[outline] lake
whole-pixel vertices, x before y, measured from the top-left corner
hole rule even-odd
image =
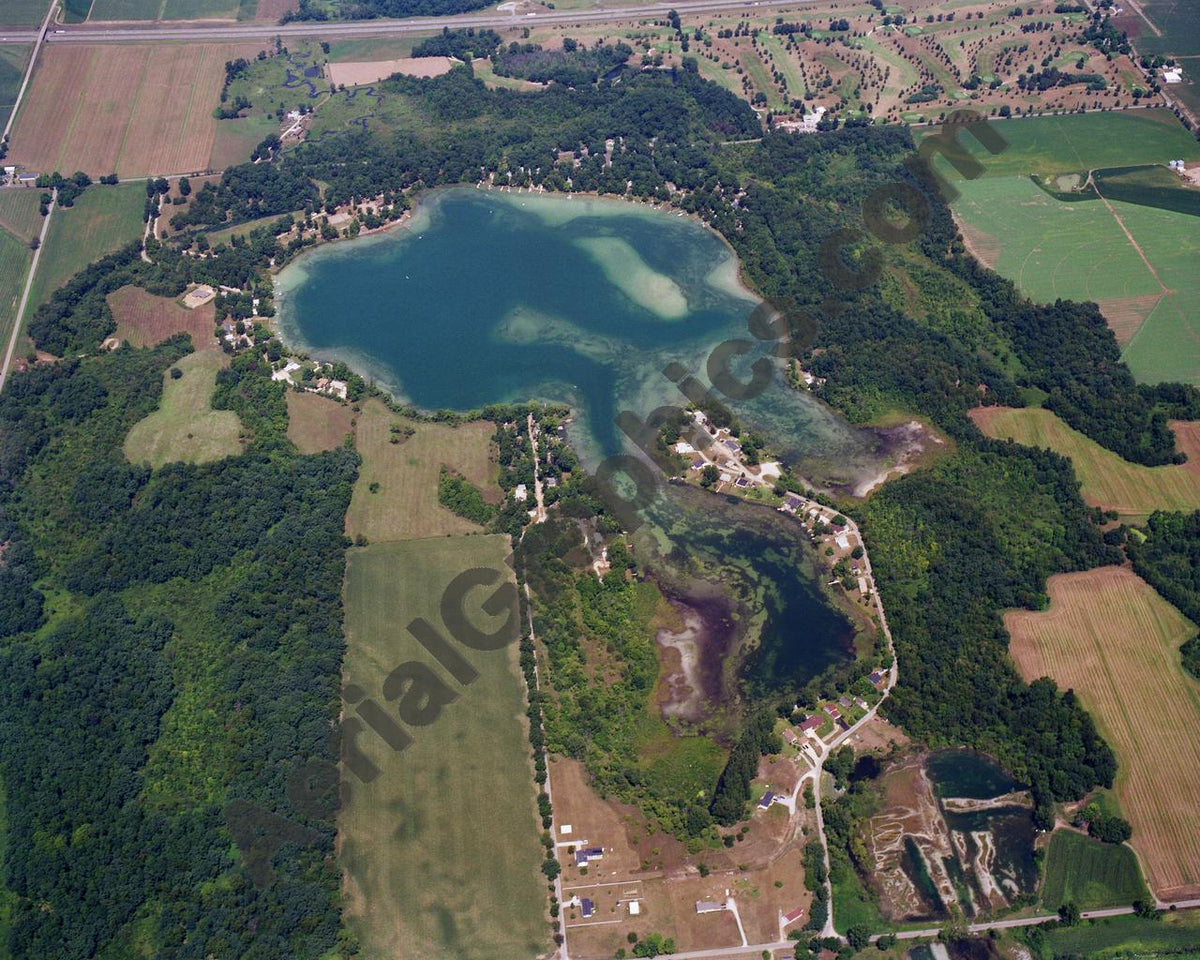
[[[716,345],[731,338],[750,340],[746,321],[760,302],[738,283],[735,258],[720,236],[688,218],[620,201],[510,194],[467,187],[433,191],[401,229],[317,249],[283,270],[277,279],[280,327],[286,340],[320,357],[344,360],[404,401],[423,409],[470,410],[495,402],[541,399],[569,403],[576,415],[570,438],[589,469],[624,445],[613,418],[626,409],[643,418],[658,406],[689,402],[661,371],[671,363],[680,364],[706,385],[705,360]],[[705,622],[725,625],[705,632],[707,669],[721,700],[736,696],[726,662],[741,665],[745,690],[763,694],[807,680],[851,654],[852,628],[825,598],[807,540],[796,524],[775,511],[665,484],[638,539],[639,558],[677,601],[703,611]],[[760,428],[792,464],[858,477],[880,469],[882,455],[877,434],[853,428],[812,396],[785,386],[780,376],[762,396],[732,408],[744,422]],[[742,371],[772,346],[757,342],[734,371]],[[722,610],[714,609],[713,586],[723,595]]]

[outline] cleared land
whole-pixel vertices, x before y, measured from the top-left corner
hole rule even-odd
[[[1045,883],[1042,895],[1044,908],[1055,911],[1065,902],[1072,902],[1082,909],[1095,909],[1128,904],[1147,895],[1135,854],[1125,845],[1108,844],[1069,830],[1059,830],[1053,836],[1047,853]]]
[[[396,73],[417,77],[427,77],[438,76],[448,72],[459,62],[449,57],[424,57],[358,62],[330,63],[326,68],[331,81],[340,85],[352,86],[377,82]]]
[[[366,784],[345,766],[342,791],[350,796],[339,817],[340,858],[344,876],[347,924],[358,937],[366,957],[403,956],[412,960],[528,960],[550,950],[546,886],[538,869],[541,858],[532,766],[524,720],[525,696],[514,642],[494,652],[476,652],[449,640],[481,676],[465,689],[450,678],[403,627],[416,617],[425,617],[443,636],[448,636],[439,612],[440,598],[453,577],[471,568],[487,567],[513,581],[504,559],[511,547],[506,536],[475,536],[374,545],[349,552],[346,586],[346,683],[356,685],[395,720],[397,711],[381,694],[387,675],[406,661],[420,660],[462,696],[427,726],[407,728],[414,742],[402,752],[395,752],[370,728],[363,725],[355,740],[356,747],[380,772]],[[465,600],[469,618],[482,630],[499,630],[504,617],[489,619],[478,607],[494,590],[480,587]],[[357,719],[354,705],[346,704],[347,719]]]
[[[354,415],[350,407],[335,400],[313,393],[289,391],[286,398],[289,418],[288,437],[302,454],[309,454],[335,449],[343,444],[347,435],[352,432],[354,425]]]
[[[92,186],[69,208],[59,208],[54,211],[31,294],[28,312],[48,299],[60,287],[90,263],[141,237],[144,226],[142,217],[145,194],[143,185],[134,183],[115,186]]]
[[[164,375],[164,386],[159,408],[131,428],[124,445],[126,458],[133,463],[148,463],[155,468],[171,462],[203,463],[238,454],[242,448],[239,437],[242,429],[238,415],[228,410],[216,411],[210,407],[217,371],[228,364],[228,357],[220,350],[208,349],[189,354],[173,366],[183,372],[179,379],[172,378],[170,370]]]
[[[1195,789],[1200,780],[1200,684],[1183,673],[1178,647],[1198,629],[1143,581],[1126,568],[1108,567],[1082,573],[1053,576],[1048,583],[1050,606],[1046,612],[1010,611],[1003,618],[1012,638],[1010,653],[1027,680],[1049,675],[1063,688],[1075,691],[1118,756],[1119,770],[1115,789],[1133,829],[1132,846],[1138,852],[1152,890],[1164,900],[1200,895],[1200,823],[1196,818]]]
[[[258,44],[189,45],[87,45],[65,44],[47,46],[42,52],[12,134],[10,160],[34,170],[71,172],[81,169],[94,176],[115,172],[124,177],[202,171],[210,167],[218,121],[211,114],[218,102],[225,61],[257,53]]]
[[[153,295],[138,287],[126,286],[108,295],[107,301],[117,322],[116,337],[136,347],[152,346],[180,332],[189,333],[196,350],[219,345],[214,335],[215,311],[212,302],[189,311],[172,299]]]
[[[476,422],[453,427],[443,424],[407,421],[387,410],[382,403],[374,399],[364,405],[356,427],[356,447],[364,460],[347,515],[346,530],[349,537],[366,536],[371,542],[412,539],[476,532],[481,528],[441,506],[436,499],[441,466],[453,467],[494,501],[499,499],[495,467],[490,458],[492,424]],[[391,430],[394,424],[399,431],[411,426],[416,432],[408,438]]]
[[[1200,451],[1195,430],[1189,424],[1174,424],[1179,448],[1190,457],[1184,465],[1148,467],[1128,462],[1081,433],[1075,431],[1050,411],[1038,408],[983,407],[971,411],[971,417],[985,434],[996,439],[1010,439],[1027,446],[1048,448],[1070,459],[1081,482],[1081,495],[1088,504],[1116,510],[1125,518],[1144,518],[1155,510],[1191,511],[1200,507]]]

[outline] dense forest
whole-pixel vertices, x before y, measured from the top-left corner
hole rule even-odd
[[[891,483],[854,513],[860,520],[896,639],[901,681],[885,709],[910,732],[935,743],[962,742],[994,753],[1034,790],[1042,823],[1051,803],[1112,782],[1116,763],[1075,698],[1046,681],[1025,685],[1008,661],[1001,609],[1044,606],[1047,575],[1120,560],[1082,504],[1070,463],[1052,454],[983,439],[965,413],[980,402],[1018,404],[1036,395],[1076,428],[1133,461],[1162,464],[1178,458],[1165,419],[1198,411],[1192,388],[1135,386],[1094,306],[1063,303],[1035,307],[967,255],[937,189],[903,163],[914,147],[905,128],[857,128],[804,137],[762,133],[747,104],[686,68],[532,93],[486,89],[465,66],[433,80],[394,77],[380,84],[388,132],[344,132],[228,170],[201,191],[180,225],[193,231],[297,211],[317,234],[319,218],[354,198],[383,198],[388,216],[409,207],[413,190],[500,174],[516,183],[655,199],[701,216],[732,243],[748,281],[766,298],[796,305],[791,353],[826,381],[819,395],[857,422],[894,409],[925,415],[953,438],[955,450],[932,468]],[[14,374],[0,402],[0,525],[8,543],[0,577],[8,638],[0,654],[0,765],[10,813],[6,884],[17,899],[10,945],[15,957],[89,957],[139,931],[161,956],[322,957],[338,937],[337,875],[332,859],[332,805],[296,790],[295,771],[336,758],[343,519],[358,461],[350,450],[300,457],[287,440],[284,396],[259,356],[243,354],[220,377],[214,405],[236,411],[254,438],[241,458],[149,471],[122,458],[125,432],[157,404],[163,370],[188,348],[173,340],[151,350],[122,349]],[[560,494],[562,520],[531,529],[521,556],[557,689],[543,703],[550,748],[588,761],[601,787],[634,796],[669,830],[697,837],[735,814],[754,751],[771,748],[752,712],[727,762],[720,747],[704,759],[725,801],[673,803],[679,785],[654,779],[632,758],[657,668],[650,622],[660,598],[624,545],[613,516],[581,487]],[[61,356],[92,353],[115,326],[104,297],[125,283],[176,296],[190,280],[245,286],[270,261],[282,262],[304,245],[262,228],[199,259],[151,241],[146,263],[133,245],[90,266],[38,310],[30,329],[39,345]],[[864,234],[858,211],[876,188],[899,181],[926,197],[929,219],[919,239],[889,249]],[[1140,567],[1173,580],[1184,548],[1153,528]],[[881,293],[877,263],[916,277],[921,309],[903,310]],[[613,572],[602,583],[588,572],[577,519],[607,536]],[[420,4],[363,1],[342,11],[363,16],[429,12]],[[444,496],[466,510],[478,508],[469,491],[451,483]],[[967,323],[942,323],[947,299],[962,304]],[[301,17],[328,8],[302,2]]]

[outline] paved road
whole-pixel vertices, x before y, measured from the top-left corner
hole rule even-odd
[[[43,219],[38,248],[34,253],[26,280],[24,290],[14,318],[12,331],[0,371],[0,392],[6,383],[9,368],[22,325],[22,321],[42,251],[45,247],[45,242],[55,205],[57,193],[55,190],[47,214]]]
[[[474,14],[432,18],[336,22],[295,22],[284,25],[241,23],[144,23],[56,25],[47,35],[47,42],[55,43],[157,41],[169,40],[218,41],[273,38],[277,36],[336,38],[429,32],[442,27],[504,27],[527,24],[592,23],[665,16],[672,8],[682,16],[716,11],[799,6],[816,0],[681,0],[677,3],[666,2],[568,12],[547,12],[529,16],[497,13],[494,9]]]

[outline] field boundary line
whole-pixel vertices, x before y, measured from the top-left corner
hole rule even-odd
[[[57,190],[55,190],[42,225],[38,248],[34,252],[28,272],[23,293],[14,318],[13,326],[3,363],[0,367],[0,391],[2,391],[7,379],[9,368],[22,325],[22,321],[36,273],[41,253],[44,248],[50,222],[56,203]]]
[[[40,49],[45,39],[51,17],[57,8],[57,0],[53,0],[43,21],[36,40],[33,46],[23,80],[0,139],[6,139],[9,135],[14,124],[25,93],[31,78]]]

